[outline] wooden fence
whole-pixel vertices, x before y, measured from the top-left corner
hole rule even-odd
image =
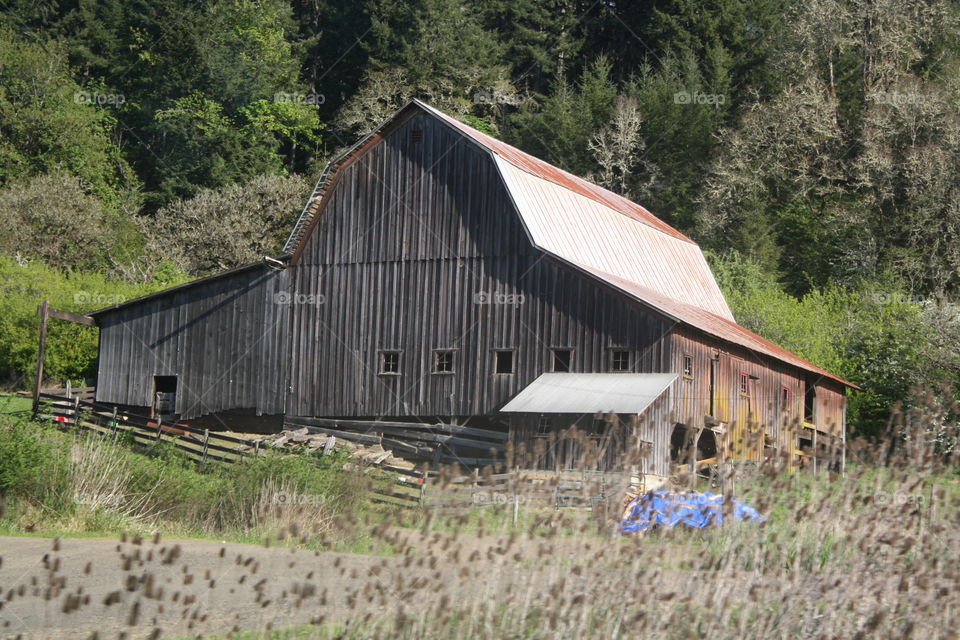
[[[73,387],[68,380],[65,387],[61,388],[40,389],[40,394],[49,397],[59,397],[72,400],[75,397],[79,397],[80,399],[92,402],[95,398],[96,387],[91,386],[81,387]]]
[[[481,473],[478,469],[471,474],[452,477],[438,470],[414,469],[381,463],[369,462],[384,473],[373,481],[374,502],[401,508],[426,508],[441,513],[456,513],[492,507],[510,508],[516,513],[519,509],[575,507],[605,510],[627,490],[622,475],[587,472],[555,474],[517,470],[501,474]],[[42,390],[37,417],[55,422],[64,427],[96,433],[114,439],[122,436],[146,446],[165,441],[195,462],[235,463],[259,454],[269,448],[258,440],[241,438],[179,423],[169,423],[119,410],[115,407],[82,399],[92,388],[73,389],[70,397]],[[310,419],[309,430],[331,436],[325,449],[329,452],[337,438],[356,443],[370,444],[379,443],[387,449],[399,442],[412,446],[410,439],[422,439],[435,445],[449,440],[423,437],[450,435],[425,432],[417,428],[395,426],[391,423],[379,423],[382,433],[367,433],[345,431],[350,421]],[[468,436],[476,438],[481,430],[457,427],[457,437]],[[464,462],[460,457],[452,457],[456,462]],[[431,456],[438,457],[432,448]]]
[[[260,447],[258,442],[196,428],[178,423],[165,424],[161,421],[119,410],[115,407],[84,400],[78,395],[66,397],[41,391],[38,418],[47,419],[59,424],[116,438],[123,434],[140,445],[149,445],[165,441],[197,462],[213,461],[231,463],[236,462],[249,454],[248,448],[256,453]]]

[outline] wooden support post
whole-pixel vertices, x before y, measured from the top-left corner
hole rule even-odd
[[[209,433],[209,429],[204,429],[204,440],[203,447],[202,460],[205,464],[207,458],[208,448]]]
[[[73,411],[74,423],[75,427],[80,427],[80,415],[79,402],[80,400],[79,395],[74,399],[74,406]]]
[[[113,432],[113,440],[116,440],[119,430],[119,426],[117,422],[117,408],[115,405],[112,412],[111,425]]]
[[[39,411],[41,386],[43,378],[47,330],[49,315],[48,301],[44,301],[38,308],[38,312],[40,316],[39,343],[33,401],[33,413],[35,417]]]

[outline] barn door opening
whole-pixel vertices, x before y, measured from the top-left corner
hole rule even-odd
[[[717,384],[718,376],[719,356],[716,356],[710,359],[709,382],[709,415],[715,419],[719,419],[717,404]]]
[[[154,376],[153,413],[153,417],[162,416],[168,416],[176,414],[177,376],[166,375],[162,376]]]
[[[804,396],[803,417],[804,423],[816,425],[816,382],[814,378],[808,376],[806,380]]]

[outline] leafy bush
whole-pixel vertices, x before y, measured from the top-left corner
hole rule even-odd
[[[734,251],[723,255],[709,254],[714,273],[739,323],[835,374],[859,385],[864,389],[850,395],[848,422],[865,434],[877,434],[885,427],[892,406],[907,399],[912,385],[934,388],[960,379],[960,367],[955,356],[960,350],[960,325],[956,311],[945,301],[914,297],[897,280],[889,279],[881,283],[865,282],[855,287],[832,286],[813,290],[799,299],[785,292],[774,274],[764,270],[759,263]]]
[[[4,418],[0,423],[0,496],[15,495],[28,498],[39,498],[59,480],[62,454],[53,444],[47,434],[48,428],[22,420],[11,420]]]
[[[100,273],[64,273],[39,262],[20,262],[13,258],[0,255],[0,372],[23,386],[35,371],[38,340],[39,317],[36,310],[40,301],[47,300],[52,307],[75,312],[86,312],[137,297],[184,280],[183,273],[167,270],[164,278],[141,284],[110,280]],[[97,349],[97,329],[67,322],[53,321],[49,323],[45,371],[48,378],[59,380],[79,380],[92,378]]]
[[[233,185],[219,189],[205,189],[190,199],[178,200],[163,208],[152,218],[143,218],[142,223],[152,253],[168,256],[180,269],[196,275],[204,275],[255,261],[264,255],[278,254],[309,193],[309,185],[301,176],[285,177],[261,175],[242,185]]]
[[[59,170],[36,177],[31,180],[14,184],[0,192],[0,223],[7,232],[0,236],[0,254],[30,258],[39,258],[48,264],[64,271],[87,270],[108,270],[116,266],[129,264],[141,256],[144,248],[144,242],[134,223],[129,219],[118,214],[112,215],[105,210],[100,200],[85,189],[81,179]]]

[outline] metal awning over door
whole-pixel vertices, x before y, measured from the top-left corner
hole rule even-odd
[[[570,414],[603,413],[641,414],[659,397],[666,391],[678,376],[672,373],[544,373],[522,390],[502,408],[501,412],[518,413],[547,413]]]

